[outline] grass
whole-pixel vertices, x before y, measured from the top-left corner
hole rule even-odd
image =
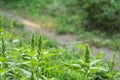
[[[108,47],[109,49],[116,50],[120,50],[120,41],[119,36],[120,38],[119,32],[115,34],[111,34],[111,35],[106,34],[106,32],[102,32],[97,30],[90,31],[86,31],[82,25],[86,22],[83,22],[83,16],[84,18],[86,14],[81,11],[83,10],[75,11],[77,10],[73,8],[75,7],[71,7],[70,4],[73,1],[71,0],[69,2],[65,0],[61,0],[56,1],[52,0],[51,1],[47,0],[48,1],[38,0],[37,2],[33,1],[29,2],[31,3],[26,4],[24,0],[20,0],[22,1],[17,1],[17,3],[16,5],[14,1],[9,4],[5,4],[2,0],[1,3],[1,8],[4,9],[11,11],[14,13],[16,13],[22,16],[32,20],[36,22],[41,24],[43,28],[56,29],[56,33],[58,34],[62,34],[73,33],[77,34],[79,38],[79,40],[82,40],[88,42],[88,44],[93,45],[100,47]],[[5,5],[7,6],[2,6]]]

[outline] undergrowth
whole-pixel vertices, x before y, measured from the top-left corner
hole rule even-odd
[[[19,28],[20,33],[19,34],[15,34],[15,26],[17,29],[17,26],[13,25],[13,22],[10,22],[9,26],[5,27],[2,26],[6,24],[5,21],[6,23],[5,19],[3,22],[3,18],[4,17],[0,16],[0,62],[0,80],[116,80],[120,79],[120,72],[116,71],[114,67],[116,62],[115,61],[115,54],[113,55],[113,59],[110,61],[105,61],[103,57],[105,55],[100,54],[96,57],[91,54],[91,50],[88,45],[84,44],[80,44],[78,49],[77,47],[71,48],[64,47],[64,46],[60,48],[56,47],[59,45],[53,45],[52,41],[46,42],[46,39],[41,35],[33,34],[32,33],[30,38],[30,36],[27,36],[31,33],[27,32],[26,35],[22,35],[24,28]]]

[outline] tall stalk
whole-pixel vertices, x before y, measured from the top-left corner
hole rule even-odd
[[[86,71],[85,75],[85,79],[88,80],[89,80],[88,77],[89,79],[89,75],[90,63],[90,53],[88,45],[86,45],[85,57],[84,55],[85,59],[85,61],[84,61],[87,65],[86,66],[86,70],[84,71]]]
[[[35,40],[34,33],[32,33],[31,40],[31,52],[35,51],[34,50]],[[32,70],[31,71],[31,75],[30,80],[34,80],[35,79],[34,76],[34,68],[32,64],[31,66]],[[32,60],[32,57],[31,58]]]
[[[115,72],[115,68],[114,70],[115,64],[115,58],[116,54],[114,53],[112,57],[112,58],[110,66],[110,71],[112,74],[113,75],[110,80],[114,80]]]
[[[31,50],[33,50],[35,45],[34,33],[32,33],[31,40]]]
[[[2,39],[2,56],[5,57],[6,57],[5,54],[6,49],[3,37]]]
[[[37,56],[38,62],[37,70],[37,74],[38,74],[37,80],[42,77],[42,66],[41,68],[42,55],[41,50],[42,52],[42,39],[40,34],[38,41]]]
[[[5,51],[6,53],[6,49],[3,37],[2,39],[2,57],[6,58]],[[6,64],[4,62],[1,66],[2,69],[6,68]],[[3,79],[6,80],[6,75],[5,76],[4,74]]]

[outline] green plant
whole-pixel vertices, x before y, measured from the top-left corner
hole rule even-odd
[[[104,31],[110,31],[111,33],[115,32],[120,31],[119,24],[120,26],[119,20],[120,20],[119,16],[120,16],[119,10],[120,12],[120,5],[119,7],[120,1],[116,0],[104,0],[106,1],[102,0],[101,1],[97,0],[81,0],[83,1],[77,0],[80,2],[82,2],[82,7],[83,7],[87,14],[88,15],[86,19],[88,20],[87,29],[91,29],[95,28],[96,29],[100,29]]]
[[[103,75],[104,78],[106,76],[104,76],[108,71],[108,69],[103,66],[102,67],[99,63],[103,62],[102,61],[102,59],[90,60],[92,59],[90,55],[90,51],[88,45],[86,45],[86,50],[84,49],[85,50],[85,54],[84,58],[85,60],[84,61],[81,59],[77,60],[77,64],[76,64],[62,63],[64,64],[71,67],[75,69],[79,69],[80,72],[78,73],[82,73],[85,74],[81,77],[83,77],[82,80],[89,80],[93,79],[91,80],[97,79],[101,79]],[[100,75],[97,75],[98,74]],[[97,76],[94,76],[95,75]]]
[[[119,79],[120,73],[119,71],[118,73],[115,69],[116,61],[115,62],[116,53],[114,53],[112,59],[108,62],[109,68],[109,73],[106,74],[106,76],[108,76],[110,80],[114,80]]]
[[[57,34],[65,34],[70,33],[74,33],[75,29],[75,27],[73,26],[67,25],[63,25],[59,27],[58,27],[56,31]]]
[[[2,79],[12,79],[10,78],[15,79],[46,79],[44,78],[48,79],[45,73],[46,72],[52,69],[52,67],[51,66],[47,67],[48,64],[45,64],[47,59],[48,58],[53,56],[56,54],[41,54],[44,52],[42,52],[43,50],[41,46],[42,45],[41,42],[41,37],[40,35],[38,42],[38,48],[37,50],[32,48],[33,49],[29,49],[29,46],[27,49],[27,47],[25,48],[23,44],[22,46],[20,42],[20,46],[17,48],[15,48],[11,46],[11,48],[8,46],[7,45],[7,50],[4,43],[4,39],[2,37],[2,52],[0,54],[2,54],[1,58],[0,56],[0,61],[2,64],[1,63],[2,69],[0,70],[1,78]],[[32,36],[32,40],[31,40],[32,42],[31,45],[36,44],[33,42],[34,40],[33,41],[34,37],[34,36]],[[8,53],[6,54],[5,52],[7,51],[5,50],[9,51],[9,55]],[[22,75],[27,75],[25,76],[20,78],[20,76],[24,76]],[[7,76],[9,77],[4,77]],[[8,49],[9,47],[10,49]],[[10,58],[7,58],[8,57]],[[11,67],[13,68],[10,68]],[[30,70],[31,69],[33,70]],[[10,74],[12,75],[9,75]]]

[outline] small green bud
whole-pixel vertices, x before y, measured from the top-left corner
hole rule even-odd
[[[42,39],[40,34],[38,41],[38,50],[37,51],[40,56],[40,53],[42,49]]]
[[[31,37],[31,49],[34,49],[35,41],[34,36],[34,32]]]
[[[20,40],[19,45],[19,47],[22,47],[22,40]]]

